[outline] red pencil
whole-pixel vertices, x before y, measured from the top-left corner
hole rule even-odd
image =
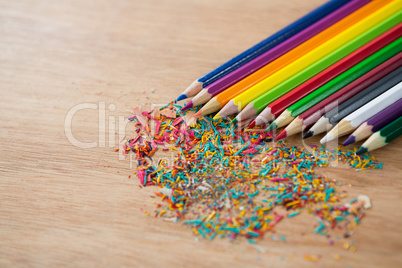
[[[283,112],[288,107],[306,96],[339,75],[377,51],[389,44],[398,38],[402,36],[402,22],[391,29],[379,36],[328,68],[299,86],[285,95],[268,105],[257,117],[250,125],[249,127],[253,127],[271,121]]]
[[[322,101],[298,116],[277,136],[278,140],[303,131],[308,127],[315,123],[322,115],[331,110],[337,106],[363,90],[369,86],[387,75],[401,66],[402,66],[402,51],[396,55],[370,71]]]

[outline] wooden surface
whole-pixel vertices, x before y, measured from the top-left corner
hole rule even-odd
[[[174,98],[197,77],[215,67],[321,4],[324,0],[269,0],[170,1],[98,0],[18,1],[0,0],[0,87],[1,95],[0,118],[0,267],[57,267],[61,266],[80,267],[296,267],[304,266],[333,267],[401,267],[402,238],[401,233],[401,173],[402,139],[395,141],[392,146],[373,152],[378,159],[385,162],[383,170],[357,172],[345,166],[333,167],[319,170],[326,175],[352,186],[344,188],[349,193],[349,200],[359,194],[366,194],[372,198],[373,206],[350,240],[358,247],[355,253],[343,249],[341,240],[330,246],[326,238],[312,233],[316,220],[306,213],[278,225],[275,230],[287,236],[287,243],[272,241],[269,236],[258,244],[266,253],[259,252],[244,240],[232,242],[216,239],[212,242],[203,240],[197,241],[188,227],[147,216],[140,209],[154,211],[152,188],[140,189],[136,178],[127,179],[133,173],[128,160],[119,160],[114,148],[118,145],[114,135],[106,136],[106,145],[88,149],[79,148],[70,143],[66,137],[64,124],[67,113],[75,105],[85,103],[116,105],[116,111],[106,111],[108,129],[109,116],[129,115],[129,109],[134,106],[166,103]],[[76,139],[82,142],[98,141],[98,112],[87,108],[74,115],[72,130]],[[315,264],[303,260],[305,254],[321,257]],[[289,144],[303,146],[298,136],[288,140]],[[318,144],[319,136],[308,143]],[[340,254],[341,260],[334,259],[334,254]]]

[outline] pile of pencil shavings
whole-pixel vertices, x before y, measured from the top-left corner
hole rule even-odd
[[[367,154],[358,156],[354,153],[356,149],[345,151],[313,147],[308,150],[295,147],[288,147],[283,141],[275,143],[273,137],[262,129],[247,129],[243,130],[226,120],[215,120],[209,117],[194,119],[196,108],[181,112],[181,106],[171,103],[165,107],[148,112],[133,107],[134,115],[128,119],[136,122],[136,137],[125,142],[123,149],[123,154],[133,153],[138,163],[136,172],[142,186],[159,186],[156,195],[161,197],[162,204],[157,205],[154,216],[170,221],[183,223],[190,226],[195,235],[213,240],[217,236],[233,240],[238,237],[245,237],[250,243],[254,243],[272,230],[280,222],[294,217],[303,212],[314,216],[315,233],[323,235],[331,239],[331,230],[341,229],[345,238],[349,237],[365,215],[365,209],[371,207],[369,197],[361,195],[345,204],[346,194],[338,190],[340,183],[315,173],[315,168],[329,166],[329,161],[341,161],[356,169],[380,169],[382,164],[377,163],[373,157]],[[175,153],[170,166],[166,159],[153,164],[153,156],[158,151],[169,151]]]

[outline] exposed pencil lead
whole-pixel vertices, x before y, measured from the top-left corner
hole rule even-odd
[[[188,98],[187,95],[183,94],[181,94],[177,99],[176,101],[180,101]]]
[[[321,144],[323,144],[333,140],[337,137],[335,136],[331,133],[326,133],[328,134],[324,136],[320,141]]]
[[[213,118],[214,120],[218,120],[222,118],[221,117],[219,113],[217,113]]]
[[[366,153],[368,151],[366,147],[360,147],[356,152],[357,155],[360,155]]]
[[[286,138],[287,136],[287,132],[288,131],[284,130],[276,137],[276,140],[280,140]]]
[[[355,143],[355,137],[353,135],[349,136],[343,143],[343,146],[345,146]]]
[[[193,108],[193,104],[191,100],[190,102],[185,105],[181,110],[184,111],[188,109]]]
[[[200,109],[199,111],[194,114],[195,119],[196,118],[200,118],[202,115],[202,111],[204,110]]]
[[[314,132],[312,131],[308,131],[302,138],[302,139],[306,139],[314,135]]]
[[[274,121],[272,124],[268,126],[265,130],[265,132],[269,132],[274,130],[277,129],[277,125]]]

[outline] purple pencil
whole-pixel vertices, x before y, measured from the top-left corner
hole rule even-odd
[[[371,1],[372,0],[352,0],[352,1],[323,18],[297,34],[275,47],[269,50],[253,60],[232,72],[221,78],[199,92],[182,110],[185,110],[205,103],[213,97],[244,78],[268,64],[299,45],[347,16]]]
[[[343,144],[345,146],[356,142],[366,138],[370,136],[376,132],[402,115],[402,98],[396,102],[372,117],[362,124],[353,132]]]

